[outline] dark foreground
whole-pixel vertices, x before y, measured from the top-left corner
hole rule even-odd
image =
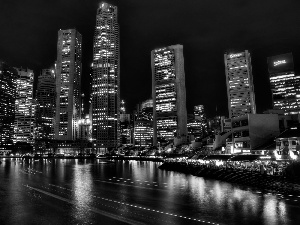
[[[110,224],[258,224],[299,224],[300,218],[300,196],[292,195],[278,195],[224,182],[158,169],[160,162],[121,161],[111,162],[103,160],[51,159],[34,160],[4,159],[0,165],[0,224]]]

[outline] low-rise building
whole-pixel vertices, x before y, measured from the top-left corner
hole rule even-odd
[[[278,136],[276,138],[276,149],[274,153],[275,156],[277,160],[280,159],[297,159],[300,153],[300,130],[299,125],[298,127],[294,127],[287,129]]]
[[[255,150],[260,146],[268,142],[276,137],[280,134],[279,127],[279,122],[277,114],[248,114],[243,116],[237,117],[232,119],[232,135],[228,137],[226,144],[228,150],[228,146],[232,150],[229,152],[233,154],[236,153],[256,153]]]

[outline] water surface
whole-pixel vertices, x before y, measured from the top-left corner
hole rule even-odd
[[[266,224],[271,225],[300,224],[300,196],[286,196],[267,193],[263,193],[258,190],[214,180],[210,180],[198,177],[158,169],[159,162],[120,161],[112,162],[100,160],[56,159],[33,160],[9,159],[2,159],[0,166],[0,224],[115,224],[234,224]]]

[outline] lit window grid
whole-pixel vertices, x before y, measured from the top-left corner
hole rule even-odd
[[[59,61],[60,65],[58,66],[59,70],[58,74],[57,74],[59,82],[58,81],[59,96],[57,96],[58,100],[57,113],[58,114],[56,119],[58,120],[56,123],[58,127],[56,133],[63,138],[76,139],[79,134],[79,128],[77,122],[80,117],[80,105],[81,65],[82,41],[81,34],[73,29],[60,31],[60,38],[58,39],[62,41],[58,43],[59,45],[60,52],[57,53],[61,55],[61,61]],[[68,130],[68,123],[71,124],[71,128]],[[70,114],[64,113],[68,111],[73,112]],[[74,77],[71,82],[70,77]],[[70,90],[73,90],[73,93],[70,93]],[[73,67],[73,71],[69,70]],[[68,97],[72,95],[72,99]],[[73,100],[73,104],[69,103]],[[59,115],[63,112],[63,116]]]
[[[36,96],[37,100],[37,112],[36,110],[37,118],[37,139],[54,139],[54,127],[55,109],[55,103],[56,99],[55,86],[55,75],[52,69],[44,69],[41,74],[38,78],[37,92]]]
[[[286,115],[293,114],[299,114],[300,110],[300,92],[299,88],[300,84],[300,76],[297,76],[293,73],[288,73],[286,74],[274,74],[270,76],[270,80],[271,88],[273,95],[273,105],[274,109],[279,109],[284,110],[284,114]]]
[[[146,125],[148,124],[138,123],[134,128],[134,135],[135,141],[137,144],[137,145],[146,147],[151,145],[151,143],[153,136],[153,128],[149,126]]]
[[[172,49],[167,49],[157,52],[154,53],[154,65],[155,79],[157,82],[161,81],[174,80],[175,78],[175,57],[174,50]]]
[[[26,70],[18,69],[18,77],[16,80],[16,91],[15,112],[14,133],[14,137],[13,139],[14,143],[20,141],[24,142],[25,141],[33,145],[33,140],[35,136],[35,117],[36,105],[33,99],[33,79],[34,75],[32,70]]]
[[[168,140],[170,140],[174,138],[177,128],[177,121],[176,117],[173,117],[169,118],[158,118],[157,121],[157,131],[159,135],[167,139]]]
[[[230,57],[226,57],[225,63],[227,69],[226,74],[228,82],[227,85],[229,102],[230,108],[229,107],[231,117],[236,117],[250,113],[256,113],[251,111],[254,107],[251,105],[255,104],[254,99],[254,92],[253,85],[251,85],[249,74],[252,76],[250,68],[251,68],[251,65],[247,65],[247,59],[246,61],[247,54],[242,54],[238,57],[235,57],[230,59]]]
[[[114,146],[117,144],[119,133],[118,126],[119,108],[119,78],[118,74],[119,62],[119,42],[118,25],[116,20],[117,14],[117,8],[111,5],[104,3],[98,10],[97,15],[96,28],[94,40],[94,47],[92,89],[93,123],[93,138],[99,140],[97,143],[105,146],[103,147],[109,147],[108,145]],[[104,114],[99,114],[99,109],[105,107],[108,109],[102,112]]]
[[[1,76],[0,83],[0,149],[12,150],[12,141],[14,129],[14,125],[15,101],[16,84],[16,80],[15,80],[17,75],[15,71],[10,67],[4,63],[0,61],[0,72]]]

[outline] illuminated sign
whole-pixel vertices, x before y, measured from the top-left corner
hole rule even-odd
[[[294,70],[293,56],[292,53],[285,53],[287,54],[275,55],[277,56],[268,57],[267,61],[269,74],[284,73],[289,72],[293,72]]]
[[[261,156],[258,158],[263,159],[271,159],[271,156]]]
[[[282,64],[286,64],[286,60],[279,60],[274,62],[274,66],[277,66]]]
[[[230,54],[229,56],[230,58],[234,58],[242,56],[242,53],[237,53],[239,54]]]

